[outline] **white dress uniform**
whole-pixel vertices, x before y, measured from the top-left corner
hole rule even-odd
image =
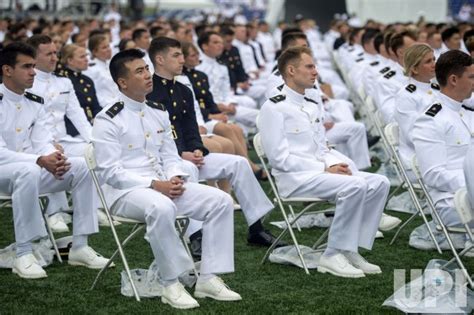
[[[102,61],[98,59],[93,59],[89,65],[88,69],[85,71],[83,73],[91,78],[94,82],[96,90],[98,100],[101,107],[104,107],[112,104],[116,102],[119,94],[119,90],[117,84],[113,80],[110,73],[109,67],[109,63]]]
[[[415,179],[414,175],[411,171],[412,167],[412,158],[415,154],[415,148],[411,137],[415,121],[425,110],[435,102],[434,99],[435,95],[439,94],[439,85],[432,83],[426,83],[410,78],[409,80],[409,84],[400,90],[395,97],[396,104],[397,104],[394,115],[394,120],[398,123],[399,129],[399,151],[401,159],[411,179]]]
[[[361,79],[362,84],[364,87],[366,95],[374,98],[376,85],[377,84],[376,80],[380,75],[384,74],[389,71],[393,63],[393,61],[384,57],[381,55],[377,55],[378,63],[374,62],[370,63],[370,67],[367,67],[366,70]]]
[[[454,208],[453,196],[459,188],[466,186],[463,169],[463,164],[470,145],[473,141],[474,133],[474,111],[464,108],[462,104],[439,92],[437,103],[432,105],[416,120],[412,134],[416,154],[423,178],[429,189],[430,193],[444,223],[449,226],[460,224],[459,218]]]
[[[252,48],[248,43],[241,42],[240,40],[234,39],[232,43],[232,45],[233,45],[238,48],[241,59],[242,64],[246,73],[249,74],[249,73],[259,71],[259,69],[255,60]]]
[[[329,31],[324,34],[324,42],[326,46],[329,51],[332,51],[334,46],[334,42],[342,35],[340,33],[332,29],[329,30]]]
[[[215,59],[209,57],[204,53],[200,55],[202,60],[201,64],[196,67],[197,70],[204,72],[208,76],[210,89],[216,103],[222,103],[227,104],[234,103],[239,105],[236,108],[236,115],[231,116],[244,130],[244,132],[248,132],[248,130],[255,127],[255,122],[259,112],[256,108],[256,102],[249,97],[244,95],[236,96],[233,92],[230,83],[229,73],[227,67],[221,64]],[[249,103],[253,103],[254,107],[252,108]]]
[[[256,40],[262,44],[265,55],[267,59],[267,61],[271,61],[275,59],[276,50],[272,35],[270,33],[266,33],[258,31],[257,37]]]
[[[471,209],[474,209],[474,142],[472,141],[471,140],[471,144],[465,159],[464,164],[464,173],[466,181],[466,186],[471,207]]]
[[[385,121],[387,124],[393,121],[393,117],[395,110],[396,106],[396,102],[395,97],[398,91],[406,85],[408,81],[408,77],[405,76],[403,68],[397,63],[387,72],[377,77],[377,84],[375,94],[375,103],[378,108],[381,112]]]
[[[75,209],[73,216],[73,235],[88,235],[98,232],[97,214],[93,206],[97,201],[97,196],[84,159],[76,157],[70,157],[71,169],[63,176],[64,180],[58,180],[46,170],[39,167],[36,163],[40,156],[51,154],[56,150],[52,144],[53,140],[47,126],[47,119],[44,109],[43,101],[41,97],[28,92],[22,95],[17,94],[0,84],[0,94],[3,95],[0,108],[0,165],[2,170],[0,174],[0,191],[12,195],[16,242],[21,243],[31,241],[46,235],[38,201],[39,194],[58,192],[66,190],[71,191]]]
[[[371,249],[389,191],[389,183],[386,177],[374,174],[359,172],[352,161],[338,152],[327,148],[322,122],[322,110],[313,100],[292,90],[285,85],[281,94],[272,98],[263,105],[258,124],[264,149],[272,167],[272,173],[275,178],[280,193],[285,197],[318,197],[335,201],[336,205],[336,213],[330,229],[328,247],[335,249],[357,252],[358,247]],[[352,172],[352,176],[327,173],[324,169],[339,163],[348,163]]]
[[[90,142],[90,136],[92,127],[79,103],[73,86],[70,80],[64,77],[59,77],[51,73],[47,73],[36,69],[36,75],[33,86],[29,91],[44,98],[44,106],[47,116],[47,122],[46,126],[53,136],[54,141],[62,145],[67,155],[74,156],[82,156],[87,142]],[[65,117],[71,120],[81,136],[72,137],[66,133]]]
[[[121,101],[105,109],[95,117],[92,140],[95,147],[99,171],[105,180],[104,193],[113,213],[120,216],[128,217],[145,222],[147,226],[146,233],[158,265],[161,278],[165,280],[175,279],[182,273],[192,268],[192,263],[180,241],[174,227],[174,220],[177,215],[186,215],[194,219],[203,221],[203,249],[201,274],[213,274],[233,272],[234,268],[233,251],[233,201],[229,195],[215,188],[194,183],[186,183],[183,195],[172,200],[161,193],[150,188],[152,180],[168,180],[174,176],[188,176],[181,168],[182,160],[179,156],[172,135],[171,125],[164,105],[150,102],[137,102],[120,93]]]

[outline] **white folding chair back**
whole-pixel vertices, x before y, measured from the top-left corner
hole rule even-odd
[[[394,147],[399,145],[399,128],[397,123],[389,123],[389,124],[385,126],[385,135],[390,145],[394,146]]]
[[[274,242],[268,249],[262,260],[262,264],[264,263],[276,245],[285,234],[289,232],[303,266],[306,274],[310,274],[301,251],[295,234],[292,225],[305,213],[316,204],[328,201],[317,198],[282,198],[279,193],[266,162],[266,158],[261,139],[261,135],[258,133],[254,136],[253,141],[254,147],[262,166],[267,173],[269,182],[276,200],[286,224],[286,228],[281,232]],[[293,211],[292,204],[297,203],[301,203],[304,202],[311,203],[308,205],[296,215]],[[290,211],[294,217],[290,220],[285,208],[284,203],[288,204]],[[326,237],[328,230],[318,239],[313,248],[320,244],[321,240]],[[329,212],[321,209],[320,213]]]
[[[454,200],[456,209],[459,216],[463,224],[466,224],[470,223],[473,219],[473,210],[470,204],[468,197],[466,188],[460,188],[455,194],[455,196]]]

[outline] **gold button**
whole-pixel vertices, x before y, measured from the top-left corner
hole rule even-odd
[[[145,138],[149,138],[150,137],[150,133],[148,131],[145,136],[147,137]]]
[[[84,92],[87,93],[88,91],[88,89],[86,88],[84,88]]]
[[[22,128],[16,128],[16,132],[19,133],[22,131]]]
[[[203,89],[201,92],[202,94],[206,94],[206,91]]]
[[[170,89],[170,94],[173,94],[173,89]]]
[[[428,90],[428,94],[431,95],[432,93],[431,89],[429,92]]]
[[[295,132],[299,132],[299,129],[296,129]]]
[[[129,149],[133,148],[133,146],[134,145],[130,144],[128,146]]]
[[[20,110],[21,109],[21,105],[19,104],[16,105],[17,110]]]
[[[201,83],[199,82],[195,83],[198,85],[196,86],[201,86]]]
[[[458,139],[457,144],[461,144],[461,140],[460,142]]]
[[[177,105],[177,103],[175,102],[173,102],[173,106],[176,107]]]
[[[144,112],[140,112],[140,116],[143,117],[144,117]]]
[[[165,84],[167,83],[167,80],[166,79],[162,79],[162,83]]]
[[[186,110],[183,110],[183,113],[186,113]]]
[[[84,80],[82,79],[80,79],[80,83],[83,84],[84,82]]]
[[[193,75],[194,78],[197,78],[197,74],[195,72]]]
[[[172,116],[174,117],[171,119],[176,120],[176,116]]]
[[[89,103],[90,102],[92,101],[91,97],[87,97],[86,99]]]

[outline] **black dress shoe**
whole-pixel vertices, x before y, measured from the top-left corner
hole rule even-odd
[[[190,241],[190,248],[191,254],[195,262],[196,261],[201,261],[202,251],[202,236],[194,238]]]
[[[372,136],[368,135],[367,138],[369,148],[373,146],[379,142],[380,138],[380,136]]]
[[[270,247],[272,244],[276,239],[268,230],[263,230],[261,231],[256,233],[248,234],[248,236],[247,240],[249,245],[259,246],[266,247]],[[284,242],[280,240],[276,246],[276,248],[279,247],[286,246],[288,245]]]

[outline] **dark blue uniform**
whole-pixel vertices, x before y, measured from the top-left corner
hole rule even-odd
[[[221,56],[217,60],[227,66],[231,83],[231,87],[236,90],[238,82],[239,83],[248,81],[249,78],[243,67],[240,55],[237,47],[232,46],[230,50],[224,50]]]

